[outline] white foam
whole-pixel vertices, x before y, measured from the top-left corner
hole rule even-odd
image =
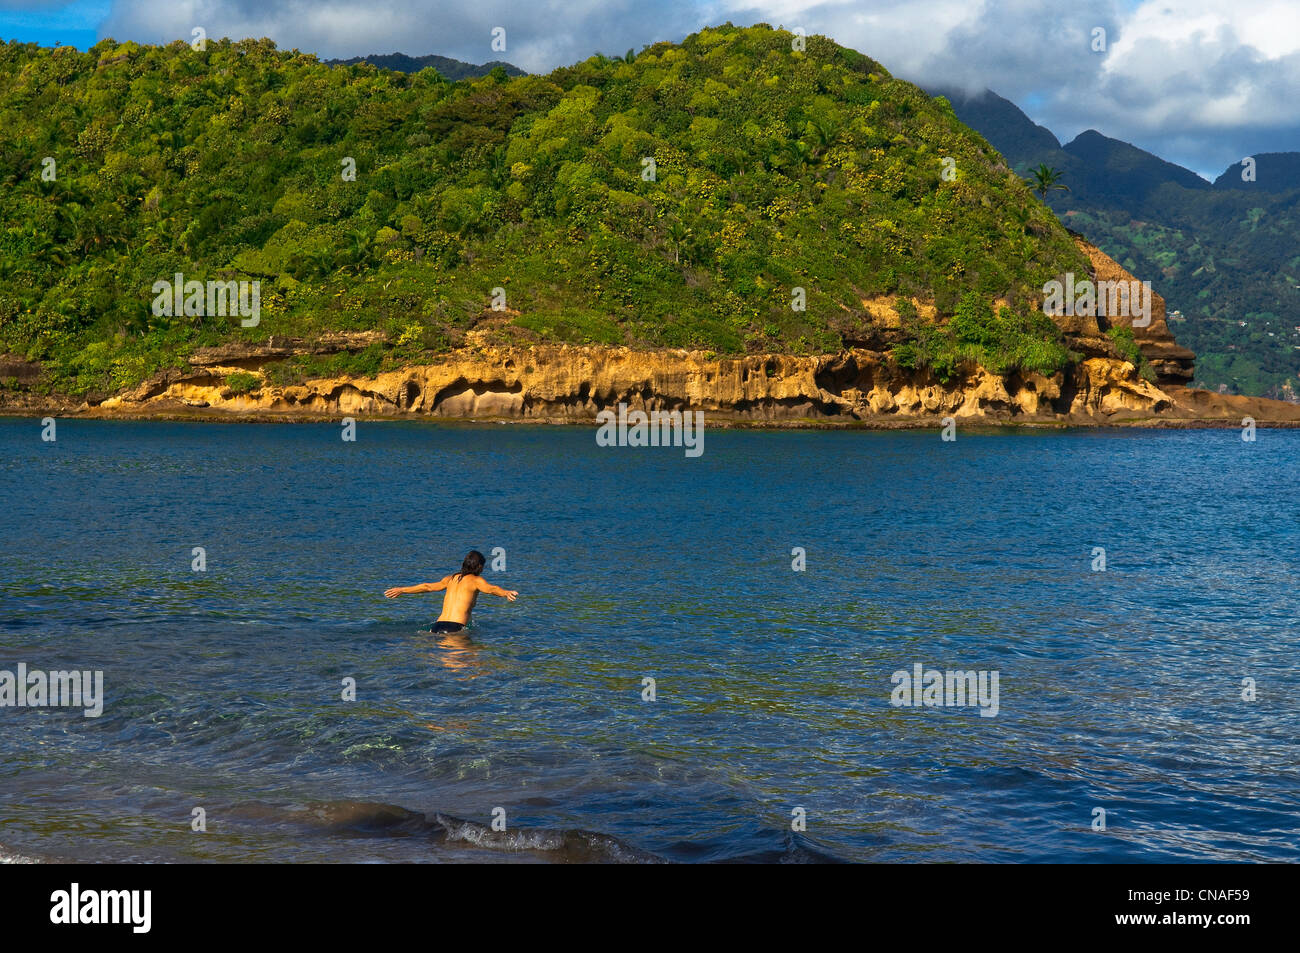
[[[17,853],[11,851],[3,845],[0,845],[0,864],[34,864],[42,862],[38,859]]]

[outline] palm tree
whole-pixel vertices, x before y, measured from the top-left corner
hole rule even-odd
[[[65,198],[53,207],[56,236],[60,242],[65,243],[71,247],[81,230],[81,224],[85,214],[85,206],[75,198]]]
[[[840,133],[840,127],[831,120],[811,120],[808,125],[812,127],[813,133],[817,140],[817,144],[810,153],[810,159],[817,162],[822,154],[834,144]]]
[[[298,251],[293,253],[288,260],[287,269],[296,280],[302,281],[315,277],[328,277],[335,269],[335,253],[333,247],[321,246],[305,251]]]
[[[810,149],[801,139],[792,138],[784,141],[778,147],[777,155],[785,160],[780,165],[792,167],[809,163]]]
[[[672,244],[675,264],[680,264],[682,247],[690,236],[691,232],[690,228],[679,219],[671,218],[668,223],[666,231],[668,237]]]
[[[722,146],[713,151],[713,155],[716,156],[719,168],[715,170],[729,178],[745,175],[745,162],[747,157],[745,151],[736,147]]]
[[[45,232],[40,232],[29,226],[24,233],[32,239],[30,257],[47,262],[57,267],[62,268],[68,264],[69,259],[65,245],[57,241]]]
[[[376,257],[376,250],[370,237],[364,230],[355,230],[349,233],[347,244],[341,253],[342,270],[358,275],[364,271],[372,264]]]
[[[1068,187],[1059,183],[1062,173],[1058,170],[1049,167],[1041,163],[1037,169],[1032,170],[1032,179],[1026,180],[1031,189],[1037,192],[1045,202],[1048,191],[1057,190],[1070,191]]]
[[[0,183],[6,186],[13,186],[26,177],[31,166],[35,164],[31,152],[24,152],[16,148],[12,149],[6,148],[0,151],[0,170],[4,170]]]

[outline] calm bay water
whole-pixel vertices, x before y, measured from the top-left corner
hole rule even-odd
[[[102,718],[68,710],[0,708],[0,855],[95,860],[474,861],[636,860],[1145,861],[1300,860],[1300,491],[1300,431],[1262,431],[1253,445],[1234,432],[964,432],[951,444],[932,433],[707,432],[702,458],[668,448],[597,448],[593,429],[361,422],[356,443],[341,442],[339,426],[60,421],[56,443],[42,443],[38,421],[0,420],[0,669],[103,669],[106,701]],[[469,641],[428,635],[442,594],[383,599],[384,588],[440,578],[470,549],[505,549],[507,570],[485,575],[521,595],[514,604],[482,596]],[[999,672],[999,710],[891,707],[892,673],[914,666]],[[792,548],[806,549],[807,571],[792,572]],[[207,572],[192,571],[193,546],[205,548]],[[1094,546],[1106,548],[1106,572],[1092,572]],[[642,701],[643,678],[655,678],[657,701]],[[190,830],[197,807],[206,810],[207,833]],[[806,832],[791,831],[793,809],[806,811]],[[1245,677],[1256,679],[1258,699],[1242,700]],[[357,701],[340,698],[346,678],[356,679]],[[1106,809],[1106,832],[1093,831],[1094,808]],[[499,807],[509,830],[489,829]]]

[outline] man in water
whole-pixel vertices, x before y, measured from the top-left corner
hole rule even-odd
[[[484,592],[514,601],[518,595],[517,591],[507,590],[486,582],[480,575],[485,563],[485,557],[476,550],[471,550],[465,558],[460,572],[446,576],[437,582],[390,588],[385,593],[385,597],[392,598],[402,595],[446,590],[441,613],[432,628],[432,633],[454,633],[462,631],[467,626],[479,592]]]

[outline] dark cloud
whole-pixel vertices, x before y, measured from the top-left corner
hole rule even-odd
[[[189,37],[193,27],[202,26],[210,37],[270,37],[282,48],[296,48],[328,58],[392,52],[416,55],[435,53],[477,63],[502,58],[530,71],[544,71],[589,57],[595,52],[620,53],[660,39],[678,39],[706,24],[700,7],[685,0],[645,3],[634,0],[547,0],[527,4],[490,0],[471,3],[442,0],[324,0],[308,3],[297,0],[180,0],[140,0],[117,4],[100,29],[103,36],[157,42]],[[506,51],[493,50],[493,29],[504,28]]]

